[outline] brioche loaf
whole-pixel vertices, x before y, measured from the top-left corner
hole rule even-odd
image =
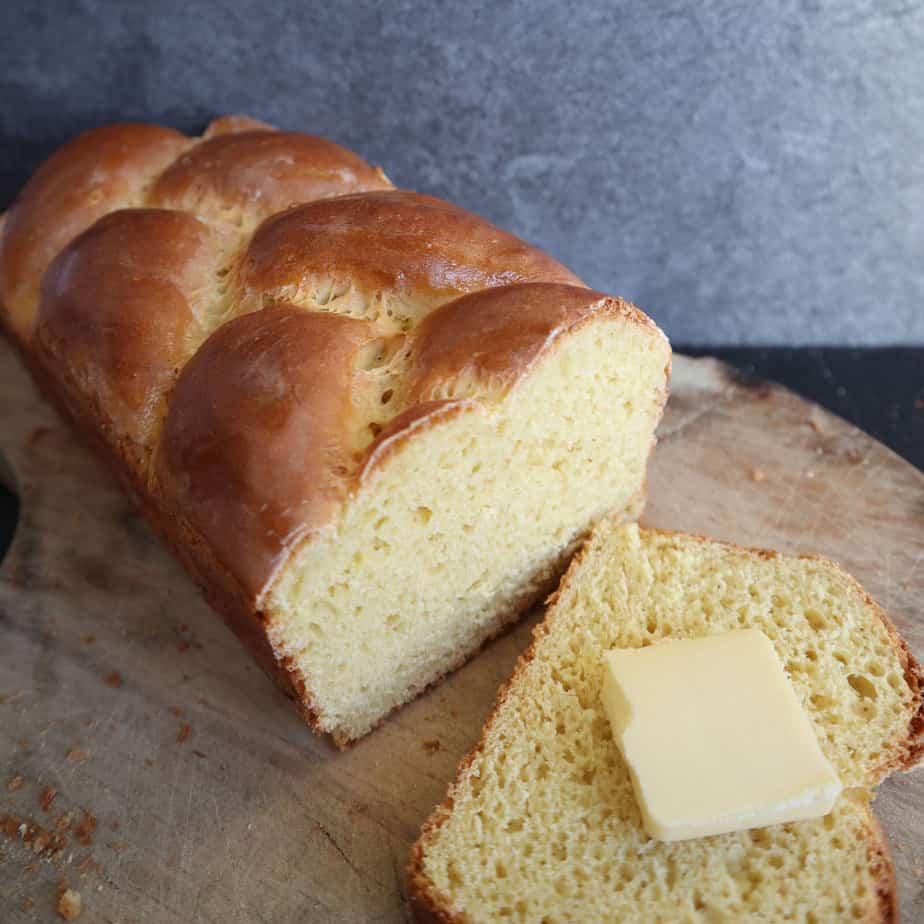
[[[644,530],[603,521],[571,566],[534,641],[498,699],[479,746],[464,760],[446,801],[427,822],[413,852],[409,885],[419,921],[448,922],[673,922],[892,922],[894,916],[894,883],[885,842],[869,809],[870,790],[891,770],[911,768],[924,752],[924,676],[890,622],[859,585],[833,563],[817,558],[787,558],[771,552],[745,550],[691,536]],[[599,698],[604,650],[644,646],[661,639],[696,637],[746,626],[760,628],[771,640],[845,790],[825,818],[671,843],[648,840],[627,771]]]
[[[113,125],[89,132],[66,145],[38,169],[6,216],[0,242],[0,319],[44,387],[111,462],[123,483],[257,659],[298,702],[308,722],[343,745],[371,730],[383,716],[461,662],[551,587],[579,540],[604,513],[636,517],[642,502],[646,463],[666,394],[669,344],[652,322],[630,304],[592,291],[551,257],[458,207],[428,196],[393,189],[385,175],[334,143],[228,116],[194,139],[154,125]]]

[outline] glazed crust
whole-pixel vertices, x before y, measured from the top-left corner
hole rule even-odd
[[[241,301],[306,294],[312,283],[329,280],[335,293],[346,288],[360,295],[359,311],[375,311],[375,301],[385,294],[404,304],[409,314],[424,315],[443,302],[471,292],[526,282],[581,284],[580,280],[550,256],[455,205],[432,197],[402,190],[340,197],[303,204],[270,218],[256,231],[241,267]]]
[[[125,209],[108,214],[69,244],[53,261],[44,276],[36,336],[45,357],[68,389],[82,396],[96,427],[113,439],[123,441],[138,477],[142,479],[177,373],[207,333],[200,321],[203,276],[218,262],[224,236],[187,213],[162,209]]]
[[[174,130],[147,124],[119,124],[92,130],[66,144],[40,166],[7,213],[0,242],[0,297],[6,326],[24,343],[30,342],[42,276],[52,259],[73,238],[109,212],[143,204],[145,186],[190,145],[191,141]]]
[[[187,210],[206,216],[213,221],[230,220],[251,225],[294,204],[364,190],[387,189],[392,186],[382,172],[370,166],[354,153],[325,139],[307,135],[280,132],[239,120],[233,123],[223,119],[223,124],[172,163],[159,177],[150,195],[151,204],[157,207]]]
[[[536,655],[539,642],[548,634],[555,619],[555,605],[579,571],[588,548],[585,543],[573,558],[559,585],[545,602],[549,608],[544,619],[533,631],[533,640],[518,660],[510,677],[501,687],[478,741],[461,761],[445,798],[425,822],[413,847],[407,869],[408,898],[416,920],[422,924],[471,924],[468,915],[453,910],[450,898],[438,890],[424,870],[424,854],[454,810],[454,793],[463,783],[473,762],[485,749],[488,736],[510,693]],[[914,695],[915,706],[912,710],[907,736],[899,742],[870,782],[873,786],[894,770],[909,770],[920,761],[923,744],[920,739],[924,720],[924,686],[921,669],[888,617],[857,582],[836,563],[817,555],[804,555],[800,558],[819,560],[838,570],[862,595],[876,617],[883,622],[892,640],[895,652],[905,669],[905,676]],[[874,882],[874,899],[866,919],[869,924],[894,924],[898,920],[896,880],[885,835],[867,803],[867,847],[870,871]],[[777,558],[782,554],[774,550],[742,547],[736,544],[694,535],[696,539],[724,546],[734,551],[763,559]],[[648,532],[670,536],[672,531],[652,528]]]
[[[136,123],[115,124],[93,129],[68,142],[37,169],[6,214],[0,240],[0,302],[5,325],[23,344],[31,343],[42,277],[52,260],[68,243],[102,217],[123,208],[160,207],[192,211],[206,223],[228,225],[230,230],[252,225],[273,211],[311,196],[391,188],[383,172],[364,163],[357,155],[329,141],[311,136],[278,132],[269,126],[246,117],[228,116],[214,120],[201,139],[192,139],[166,127]]]
[[[312,696],[294,665],[276,657],[266,635],[262,601],[282,563],[295,548],[327,528],[376,467],[384,464],[415,436],[477,406],[496,403],[528,373],[552,343],[582,324],[604,316],[664,336],[637,308],[587,289],[569,270],[532,246],[456,206],[431,197],[393,189],[382,172],[331,141],[277,131],[246,116],[217,118],[198,140],[153,125],[117,125],[91,131],[65,146],[34,174],[0,227],[0,322],[44,388],[101,452],[133,498],[261,664],[298,703],[309,724],[318,728]],[[497,632],[517,614],[498,615]]]

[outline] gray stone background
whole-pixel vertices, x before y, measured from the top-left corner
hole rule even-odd
[[[293,0],[5,2],[0,5],[0,206],[6,206],[36,164],[69,136],[92,125],[119,119],[150,119],[195,132],[214,114],[243,111],[288,128],[329,136],[383,165],[396,184],[450,198],[546,248],[598,288],[625,295],[650,312],[679,344],[924,343],[924,6],[906,0],[630,3],[623,0],[507,0],[453,4],[420,0],[302,3]]]

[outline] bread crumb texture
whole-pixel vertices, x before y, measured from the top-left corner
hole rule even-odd
[[[399,456],[375,472],[329,531],[303,546],[284,567],[268,601],[269,635],[279,655],[297,666],[313,695],[320,726],[344,741],[363,735],[385,714],[457,665],[551,587],[578,543],[598,518],[614,510],[631,519],[637,515],[652,434],[662,406],[666,346],[645,328],[618,317],[587,324],[553,344],[549,355],[500,402],[475,404],[442,425],[422,431],[402,445]]]
[[[869,790],[890,768],[910,763],[922,705],[917,668],[889,623],[856,582],[829,561],[753,552],[693,537],[606,523],[600,526],[564,580],[556,602],[499,701],[482,742],[464,764],[446,802],[426,825],[411,862],[411,891],[419,908],[442,912],[441,920],[558,922],[581,921],[670,922],[826,922],[890,920],[894,888],[880,832],[868,808]],[[772,641],[820,740],[847,790],[824,818],[674,843],[659,843],[645,835],[627,769],[615,744],[599,698],[605,649],[647,646],[661,639],[694,637],[746,626],[759,627]]]

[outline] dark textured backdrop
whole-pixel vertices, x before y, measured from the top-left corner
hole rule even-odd
[[[0,192],[5,206],[35,165],[60,142],[84,128],[113,119],[157,119],[194,132],[213,114],[234,110],[336,139],[384,166],[395,183],[452,199],[529,238],[571,265],[593,286],[631,297],[655,316],[677,342],[924,343],[924,8],[907,0],[639,3],[604,0],[444,4],[423,0],[301,3],[290,0],[21,2],[0,3]]]

